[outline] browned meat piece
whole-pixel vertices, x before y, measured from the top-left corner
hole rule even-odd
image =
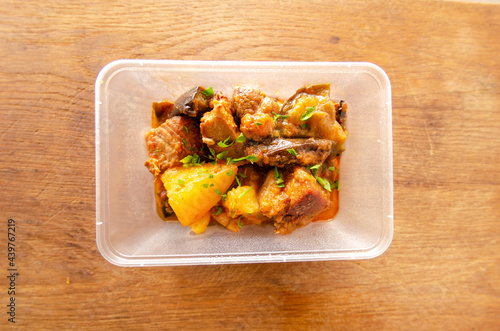
[[[175,165],[182,165],[180,160],[187,156],[198,152],[202,145],[201,135],[194,119],[183,116],[177,116],[167,120],[160,126],[149,131],[146,136],[146,141],[149,157],[145,164],[149,171],[157,177],[166,169]]]
[[[291,164],[309,166],[322,163],[331,153],[336,151],[332,150],[333,142],[329,140],[319,139],[276,139],[267,144],[259,144],[247,147],[246,152],[247,155],[254,155],[260,159],[256,164],[263,165],[282,167]]]
[[[240,133],[233,116],[234,112],[230,101],[219,92],[213,96],[213,98],[211,103],[214,109],[205,113],[201,119],[200,129],[201,131],[203,142],[210,148],[214,149],[216,153],[221,153],[227,151],[227,157],[238,158],[244,156],[244,144],[240,143],[233,143],[238,137]],[[228,147],[222,147],[217,144],[220,142],[226,142],[232,146]]]
[[[175,102],[173,110],[169,117],[177,116],[182,114],[187,115],[191,117],[198,117],[202,115],[206,112],[210,110],[209,103],[212,97],[209,93],[205,92],[205,88],[198,86],[186,92],[178,98]]]
[[[336,109],[336,121],[341,125],[344,130],[346,129],[347,109],[348,109],[347,104],[342,100],[340,100],[340,101],[337,108]]]
[[[256,112],[266,95],[260,91],[252,88],[241,86],[235,86],[233,93],[233,106],[236,112],[236,116],[241,118],[246,114],[252,114]]]
[[[284,187],[279,187],[276,180],[274,171],[270,170],[267,174],[263,184],[257,196],[260,209],[261,209],[262,214],[269,218],[273,218],[279,215],[283,215],[286,209],[290,202],[290,198],[284,191]]]
[[[269,171],[263,184],[258,196],[259,205],[262,212],[265,216],[274,219],[274,224],[276,228],[275,233],[285,234],[290,232],[311,222],[316,215],[329,208],[331,204],[330,198],[330,194],[319,185],[314,177],[306,168],[300,167],[293,167],[293,169],[280,173],[273,170]],[[280,188],[278,182],[280,177],[283,181]]]
[[[205,143],[210,147],[220,141],[225,141],[228,137],[230,141],[234,141],[240,133],[234,119],[233,115],[234,111],[230,101],[220,93],[217,93],[212,100],[213,110],[210,111],[204,114],[201,120],[200,128],[204,143]]]

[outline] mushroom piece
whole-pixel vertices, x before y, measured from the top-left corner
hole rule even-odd
[[[169,113],[169,117],[172,117],[183,114],[192,117],[199,117],[211,109],[209,104],[213,94],[212,90],[209,91],[212,93],[206,93],[207,90],[201,86],[198,86],[186,92],[179,97],[175,102],[173,110]]]

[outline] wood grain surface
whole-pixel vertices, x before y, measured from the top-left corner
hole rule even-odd
[[[21,1],[2,0],[0,10],[0,207],[1,233],[0,330],[11,326],[8,321],[7,224],[9,217],[16,220],[16,326],[26,329],[310,329],[332,329],[499,330],[500,322],[500,133],[500,5],[456,2],[412,1],[224,1]],[[395,236],[389,251],[374,260],[149,268],[120,268],[102,259],[95,242],[94,81],[101,68],[110,61],[123,58],[164,59],[315,61],[370,61],[384,68],[392,83],[393,107]]]

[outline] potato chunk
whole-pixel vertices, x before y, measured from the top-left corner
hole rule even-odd
[[[255,190],[252,186],[239,186],[227,192],[227,199],[222,203],[227,213],[230,217],[234,218],[241,215],[245,216],[250,215],[256,215],[260,213],[259,205],[257,199],[257,194]]]
[[[210,221],[211,216],[210,212],[209,212],[204,215],[197,221],[194,223],[190,225],[191,230],[197,234],[202,234],[206,229]]]
[[[168,199],[170,205],[183,226],[190,225],[198,221],[216,204],[231,185],[237,172],[237,165],[216,164],[205,164],[203,165],[188,167],[175,167],[167,169],[161,178],[167,192]]]

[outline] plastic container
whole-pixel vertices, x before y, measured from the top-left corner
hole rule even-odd
[[[361,259],[373,258],[383,253],[391,244],[393,233],[393,181],[392,156],[391,88],[388,77],[380,67],[370,63],[267,62],[175,61],[163,60],[119,60],[106,65],[96,79],[96,237],[98,249],[106,260],[120,266],[157,266],[244,263]],[[332,221],[313,223],[288,235],[275,235],[272,226],[246,226],[237,234],[218,226],[210,226],[203,235],[196,235],[176,222],[163,222],[155,211],[153,178],[144,165],[147,158],[144,135],[151,127],[151,106],[153,101],[174,100],[185,91],[197,85],[210,86],[231,95],[234,84],[251,84],[271,96],[286,99],[302,86],[314,83],[331,83],[331,100],[345,100],[349,107],[347,127],[349,133],[340,167],[340,205],[338,214]]]

